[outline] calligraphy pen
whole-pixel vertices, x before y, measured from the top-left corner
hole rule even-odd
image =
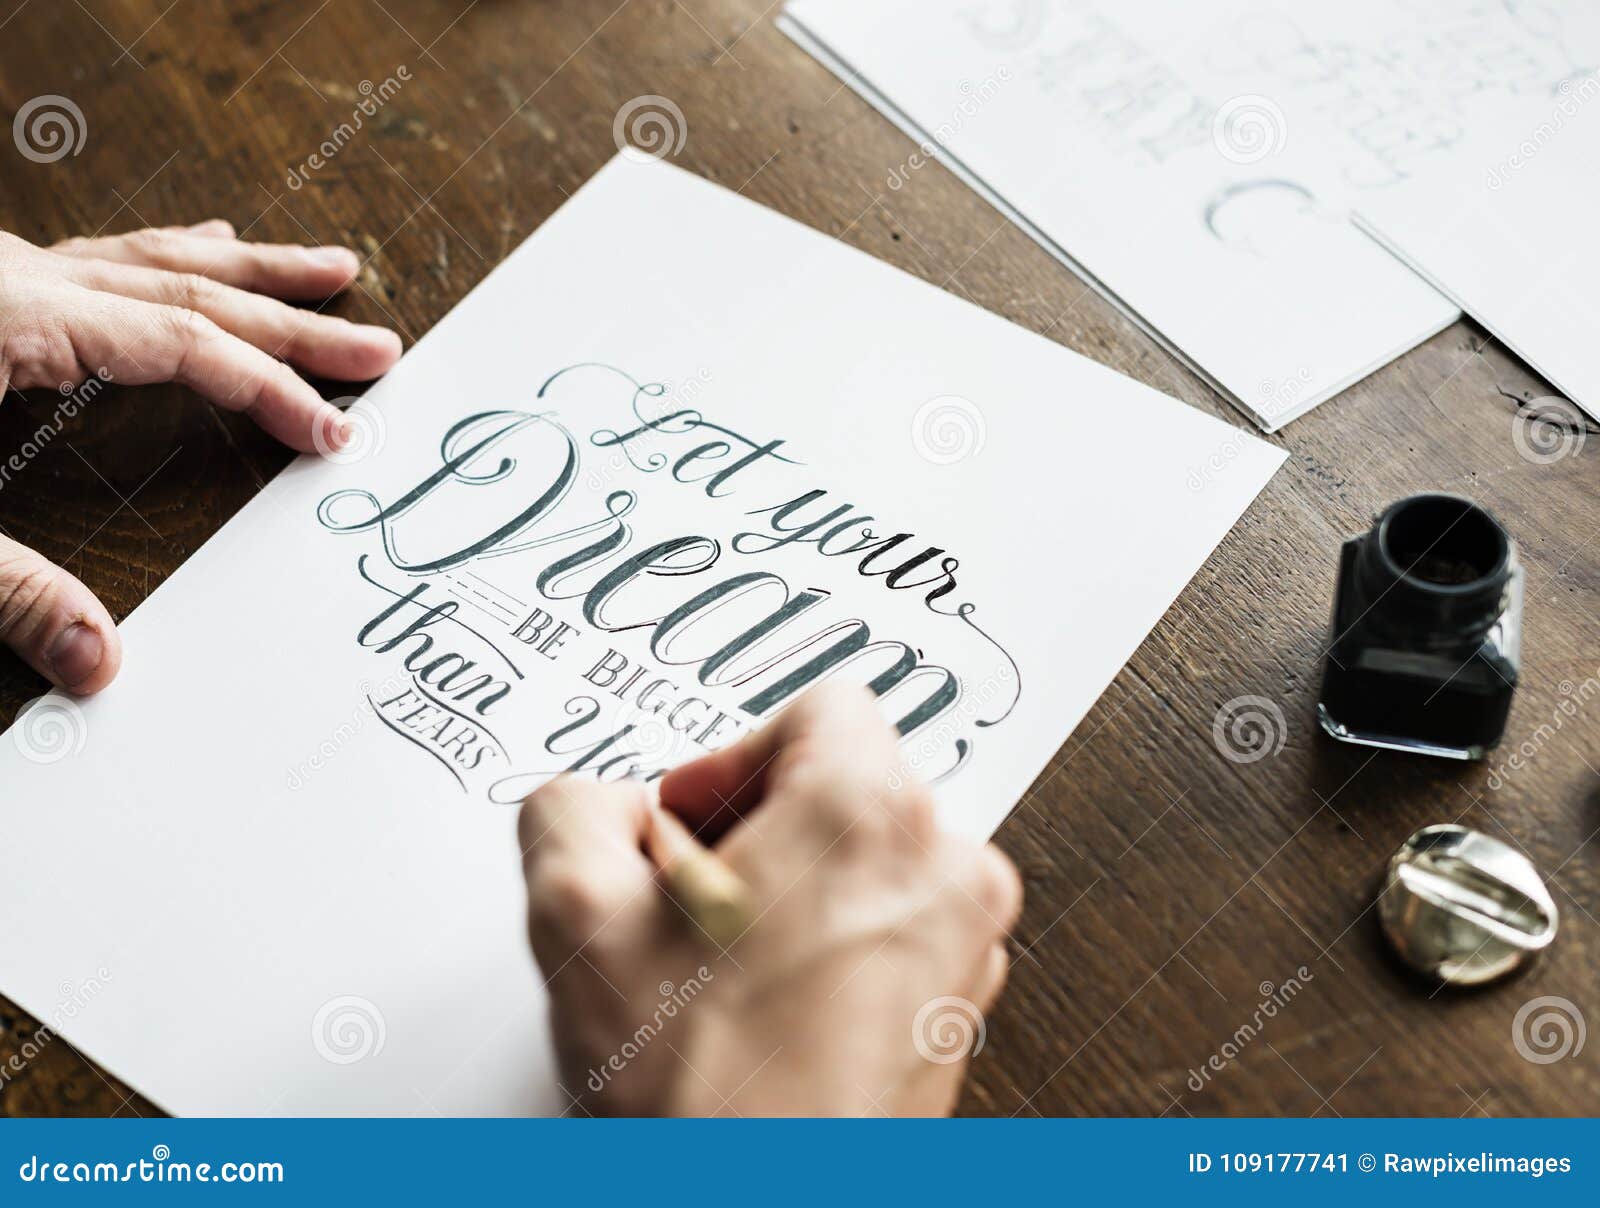
[[[678,818],[656,805],[651,812],[652,821],[646,843],[648,856],[659,870],[664,888],[699,930],[720,949],[728,949],[754,921],[753,894],[745,881],[714,853],[699,843]]]

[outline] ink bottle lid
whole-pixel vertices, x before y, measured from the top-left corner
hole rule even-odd
[[[1530,860],[1501,841],[1457,824],[1428,826],[1414,833],[1391,857],[1377,903],[1381,928],[1399,957],[1418,972],[1450,984],[1472,985],[1494,980],[1521,967],[1550,945],[1558,930],[1559,916],[1554,902]]]
[[[1325,732],[1343,741],[1462,759],[1479,759],[1502,736],[1519,673],[1523,576],[1513,542],[1495,517],[1468,499],[1446,494],[1421,494],[1390,505],[1369,531],[1343,543],[1333,617],[1318,714]]]

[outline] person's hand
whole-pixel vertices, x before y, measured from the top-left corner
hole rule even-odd
[[[1004,939],[1021,910],[1021,880],[1000,850],[959,840],[937,827],[929,792],[900,769],[894,732],[861,688],[822,686],[802,698],[765,729],[668,774],[659,784],[663,809],[653,808],[644,785],[558,779],[529,796],[520,816],[533,948],[550,990],[554,1039],[564,1085],[578,1110],[599,1114],[944,1114],[954,1107],[982,1016],[999,993],[1009,966]],[[724,954],[666,897],[642,848],[651,826],[686,826],[705,837],[722,832],[713,849],[754,891],[755,920]]]
[[[218,219],[190,227],[150,229],[101,238],[71,239],[44,249],[0,231],[0,390],[46,387],[68,394],[91,376],[122,384],[180,381],[225,409],[247,412],[264,430],[301,452],[338,450],[349,438],[344,419],[288,365],[321,377],[362,381],[384,374],[400,354],[400,340],[393,332],[291,307],[276,299],[324,299],[352,283],[360,262],[349,248],[255,244],[238,240],[231,225]],[[0,535],[0,639],[54,685],[83,695],[110,684],[121,663],[120,641],[108,611],[80,581],[26,547]]]

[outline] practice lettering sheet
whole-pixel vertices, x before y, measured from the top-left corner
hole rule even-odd
[[[1464,153],[1473,132],[1531,98],[1555,99],[1574,74],[1592,72],[1600,46],[1600,8],[1574,0],[1535,4],[1463,0],[1349,0],[1319,7],[1283,0],[831,0],[788,0],[784,29],[916,141],[903,163],[886,166],[877,190],[887,199],[912,184],[927,160],[940,159],[1270,432],[1277,429],[1442,329],[1457,317],[1456,304],[1352,224],[1349,216]],[[1414,207],[1425,225],[1431,197]]]

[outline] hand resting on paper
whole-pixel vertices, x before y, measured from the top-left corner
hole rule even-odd
[[[824,685],[799,700],[764,729],[668,774],[660,783],[662,811],[639,782],[554,781],[528,797],[520,817],[533,949],[547,981],[562,1082],[581,1110],[597,1114],[773,1115],[946,1114],[953,1108],[968,1066],[972,1035],[1003,985],[1009,965],[1004,939],[1021,911],[1021,884],[1013,865],[997,848],[963,841],[938,829],[929,792],[900,766],[895,735],[863,689]],[[752,887],[755,920],[723,955],[661,891],[643,848],[652,825],[688,826]]]
[[[337,450],[349,439],[342,416],[290,367],[337,380],[367,380],[385,373],[401,353],[399,337],[385,329],[295,308],[275,299],[323,299],[349,286],[360,263],[349,248],[257,244],[239,240],[228,222],[215,220],[188,227],[149,229],[108,237],[74,238],[44,249],[0,231],[0,389],[51,388],[70,402],[90,378],[127,385],[176,380],[226,409],[246,412],[266,431],[299,451]],[[79,694],[94,693],[111,682],[121,663],[121,645],[109,612],[80,581],[24,546],[0,535],[0,639],[53,684]]]

